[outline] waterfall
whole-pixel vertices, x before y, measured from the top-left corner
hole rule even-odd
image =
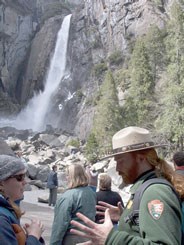
[[[56,44],[53,56],[51,62],[43,92],[39,92],[39,93],[34,95],[33,97],[28,103],[25,109],[20,112],[15,121],[13,126],[20,129],[31,129],[34,131],[41,131],[45,129],[46,124],[45,119],[49,110],[51,106],[51,101],[52,97],[57,90],[61,81],[65,74],[66,58],[67,52],[67,48],[69,32],[71,15],[67,15],[64,19],[60,29],[58,33],[57,38]]]

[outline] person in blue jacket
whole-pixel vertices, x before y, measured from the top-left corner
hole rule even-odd
[[[55,206],[57,198],[57,193],[58,183],[57,170],[57,166],[55,165],[53,166],[52,167],[52,171],[49,173],[47,183],[47,188],[49,188],[49,206],[53,205],[54,206]]]
[[[17,200],[21,200],[23,198],[24,188],[26,182],[25,178],[26,174],[26,168],[25,164],[21,160],[21,159],[13,156],[5,155],[0,155],[0,245],[40,245],[45,243],[41,235],[44,229],[43,224],[39,220],[35,219],[30,222],[32,223],[26,223],[23,230],[20,224],[20,218],[22,214],[20,207],[16,204]]]

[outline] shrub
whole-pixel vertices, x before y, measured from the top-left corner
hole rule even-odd
[[[97,78],[98,77],[108,69],[108,68],[105,62],[102,62],[94,66],[94,74]]]
[[[76,91],[77,102],[79,103],[82,99],[82,98],[84,95],[81,89],[80,89]]]
[[[74,147],[79,148],[80,147],[80,143],[78,139],[71,139],[67,144],[68,147],[69,145]]]
[[[87,141],[84,154],[85,154],[86,158],[92,163],[94,163],[98,160],[99,154],[99,146],[96,138],[94,134],[95,133],[91,133],[88,138]]]
[[[108,57],[108,61],[110,62],[110,65],[117,65],[121,64],[123,60],[121,51],[119,50],[120,51],[116,51],[113,53]]]

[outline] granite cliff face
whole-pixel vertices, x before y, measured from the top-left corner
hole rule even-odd
[[[93,122],[94,110],[93,105],[89,103],[90,99],[94,96],[101,82],[100,78],[97,81],[93,73],[93,68],[115,51],[121,52],[124,57],[128,52],[127,48],[130,40],[144,34],[151,25],[155,24],[162,28],[164,26],[169,14],[169,10],[172,0],[161,1],[156,5],[154,1],[142,0],[80,0],[76,1],[48,0],[17,0],[12,1],[0,0],[0,7],[0,73],[0,107],[1,115],[6,115],[14,113],[21,109],[33,95],[34,91],[43,90],[49,64],[55,44],[57,33],[65,16],[72,13],[69,42],[68,46],[67,69],[67,77],[60,86],[57,93],[53,96],[52,103],[52,111],[48,114],[46,123],[75,134],[84,140],[88,134]],[[58,111],[58,105],[62,105],[62,110]],[[73,95],[69,100],[68,98],[69,93]]]

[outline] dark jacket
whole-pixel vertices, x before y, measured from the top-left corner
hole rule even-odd
[[[51,171],[48,176],[47,184],[47,188],[51,189],[54,188],[58,187],[58,183],[57,172],[53,171]]]
[[[97,199],[97,203],[98,205],[98,201],[102,201],[112,205],[117,206],[118,202],[122,202],[121,203],[124,208],[124,205],[121,197],[118,192],[113,191],[109,190],[101,190],[97,192],[96,191]],[[98,224],[100,220],[104,218],[104,216],[96,215],[96,221]],[[113,224],[117,224],[119,222],[113,222]]]
[[[150,244],[158,244],[177,245],[181,245],[181,220],[182,220],[180,203],[176,195],[169,186],[162,184],[155,184],[148,187],[144,193],[141,200],[139,212],[139,227],[131,222],[128,218],[132,211],[133,199],[131,197],[126,206],[120,219],[118,230],[112,230],[108,236],[105,245],[116,245],[121,244],[125,245]],[[143,183],[145,179],[149,179],[149,174],[151,173],[147,173],[140,177],[131,188],[132,197],[139,186]]]
[[[6,199],[1,195],[0,196],[0,244],[3,245],[39,245],[44,244],[44,242],[42,238],[39,242],[35,236],[30,235],[26,237],[25,231],[21,228],[20,224],[20,220],[16,217],[14,212],[12,208]]]

